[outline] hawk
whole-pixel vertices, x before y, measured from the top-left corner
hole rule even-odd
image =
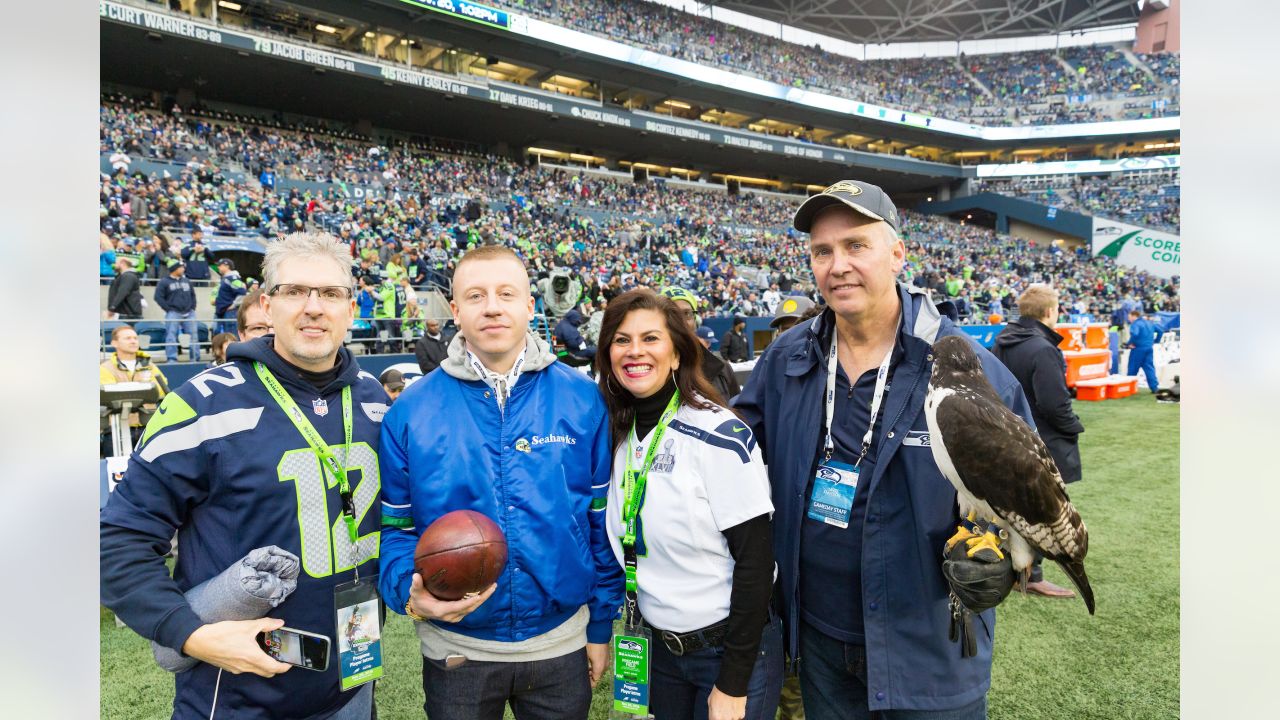
[[[945,547],[949,551],[957,542],[966,542],[968,557],[993,560],[1004,558],[1000,542],[1006,538],[1014,571],[1023,572],[1030,568],[1037,551],[1059,564],[1079,590],[1090,614],[1094,614],[1094,598],[1083,563],[1088,547],[1087,527],[1070,501],[1062,477],[1040,436],[1021,418],[1007,408],[985,376],[979,358],[966,337],[947,336],[933,344],[934,363],[925,401],[926,420],[931,435],[930,444],[936,464],[956,489],[961,515],[987,526],[981,536],[970,531],[963,522]]]

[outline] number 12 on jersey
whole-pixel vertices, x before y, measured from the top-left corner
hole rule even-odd
[[[317,453],[309,447],[292,450],[283,455],[278,466],[279,481],[294,483],[297,500],[297,515],[301,538],[301,555],[303,568],[311,577],[320,578],[348,570],[378,555],[380,533],[376,531],[358,537],[355,543],[351,541],[340,511],[329,517],[329,492],[336,494],[337,480],[324,471]],[[358,527],[379,496],[380,480],[377,455],[367,442],[352,443],[348,452],[343,452],[342,446],[334,446],[334,452],[342,459],[348,472],[360,470],[360,482],[351,490]]]

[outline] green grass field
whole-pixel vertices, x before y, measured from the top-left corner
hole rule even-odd
[[[1179,716],[1179,464],[1179,406],[1158,404],[1145,392],[1126,400],[1075,404],[1087,429],[1081,440],[1085,480],[1069,489],[1090,530],[1089,575],[1097,600],[1097,616],[1090,617],[1081,602],[1012,595],[999,610],[989,716],[994,719],[1173,718]],[[111,720],[166,718],[170,715],[173,679],[152,663],[148,644],[128,629],[116,627],[110,615],[103,610],[100,627],[101,717]],[[390,719],[423,717],[417,638],[405,617],[391,614],[386,630],[385,651],[389,673],[379,684],[377,698],[380,718]],[[591,718],[607,717],[607,683],[600,681]],[[1046,577],[1064,586],[1070,583],[1056,566],[1046,566]]]

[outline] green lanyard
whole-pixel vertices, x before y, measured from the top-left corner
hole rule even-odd
[[[624,499],[622,517],[625,529],[621,541],[624,551],[624,566],[628,599],[632,600],[637,590],[636,571],[637,559],[635,543],[640,500],[647,482],[647,475],[668,423],[673,419],[679,406],[680,393],[677,388],[669,401],[658,423],[652,431],[652,438],[647,449],[643,464],[639,469],[633,467],[632,462],[633,453],[632,441],[635,437],[635,426],[634,421],[628,441],[625,468],[622,484]]]
[[[342,513],[353,545],[358,541],[353,498],[344,464],[339,462],[336,456],[297,404],[265,365],[255,361],[255,369],[260,379],[288,417],[317,454],[321,462],[337,482],[342,503]],[[346,455],[350,452],[353,420],[351,386],[342,389],[342,406]]]

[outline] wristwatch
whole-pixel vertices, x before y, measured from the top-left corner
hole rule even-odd
[[[407,600],[405,606],[405,614],[412,619],[419,622],[427,622],[428,618],[418,614],[412,609],[411,600]]]

